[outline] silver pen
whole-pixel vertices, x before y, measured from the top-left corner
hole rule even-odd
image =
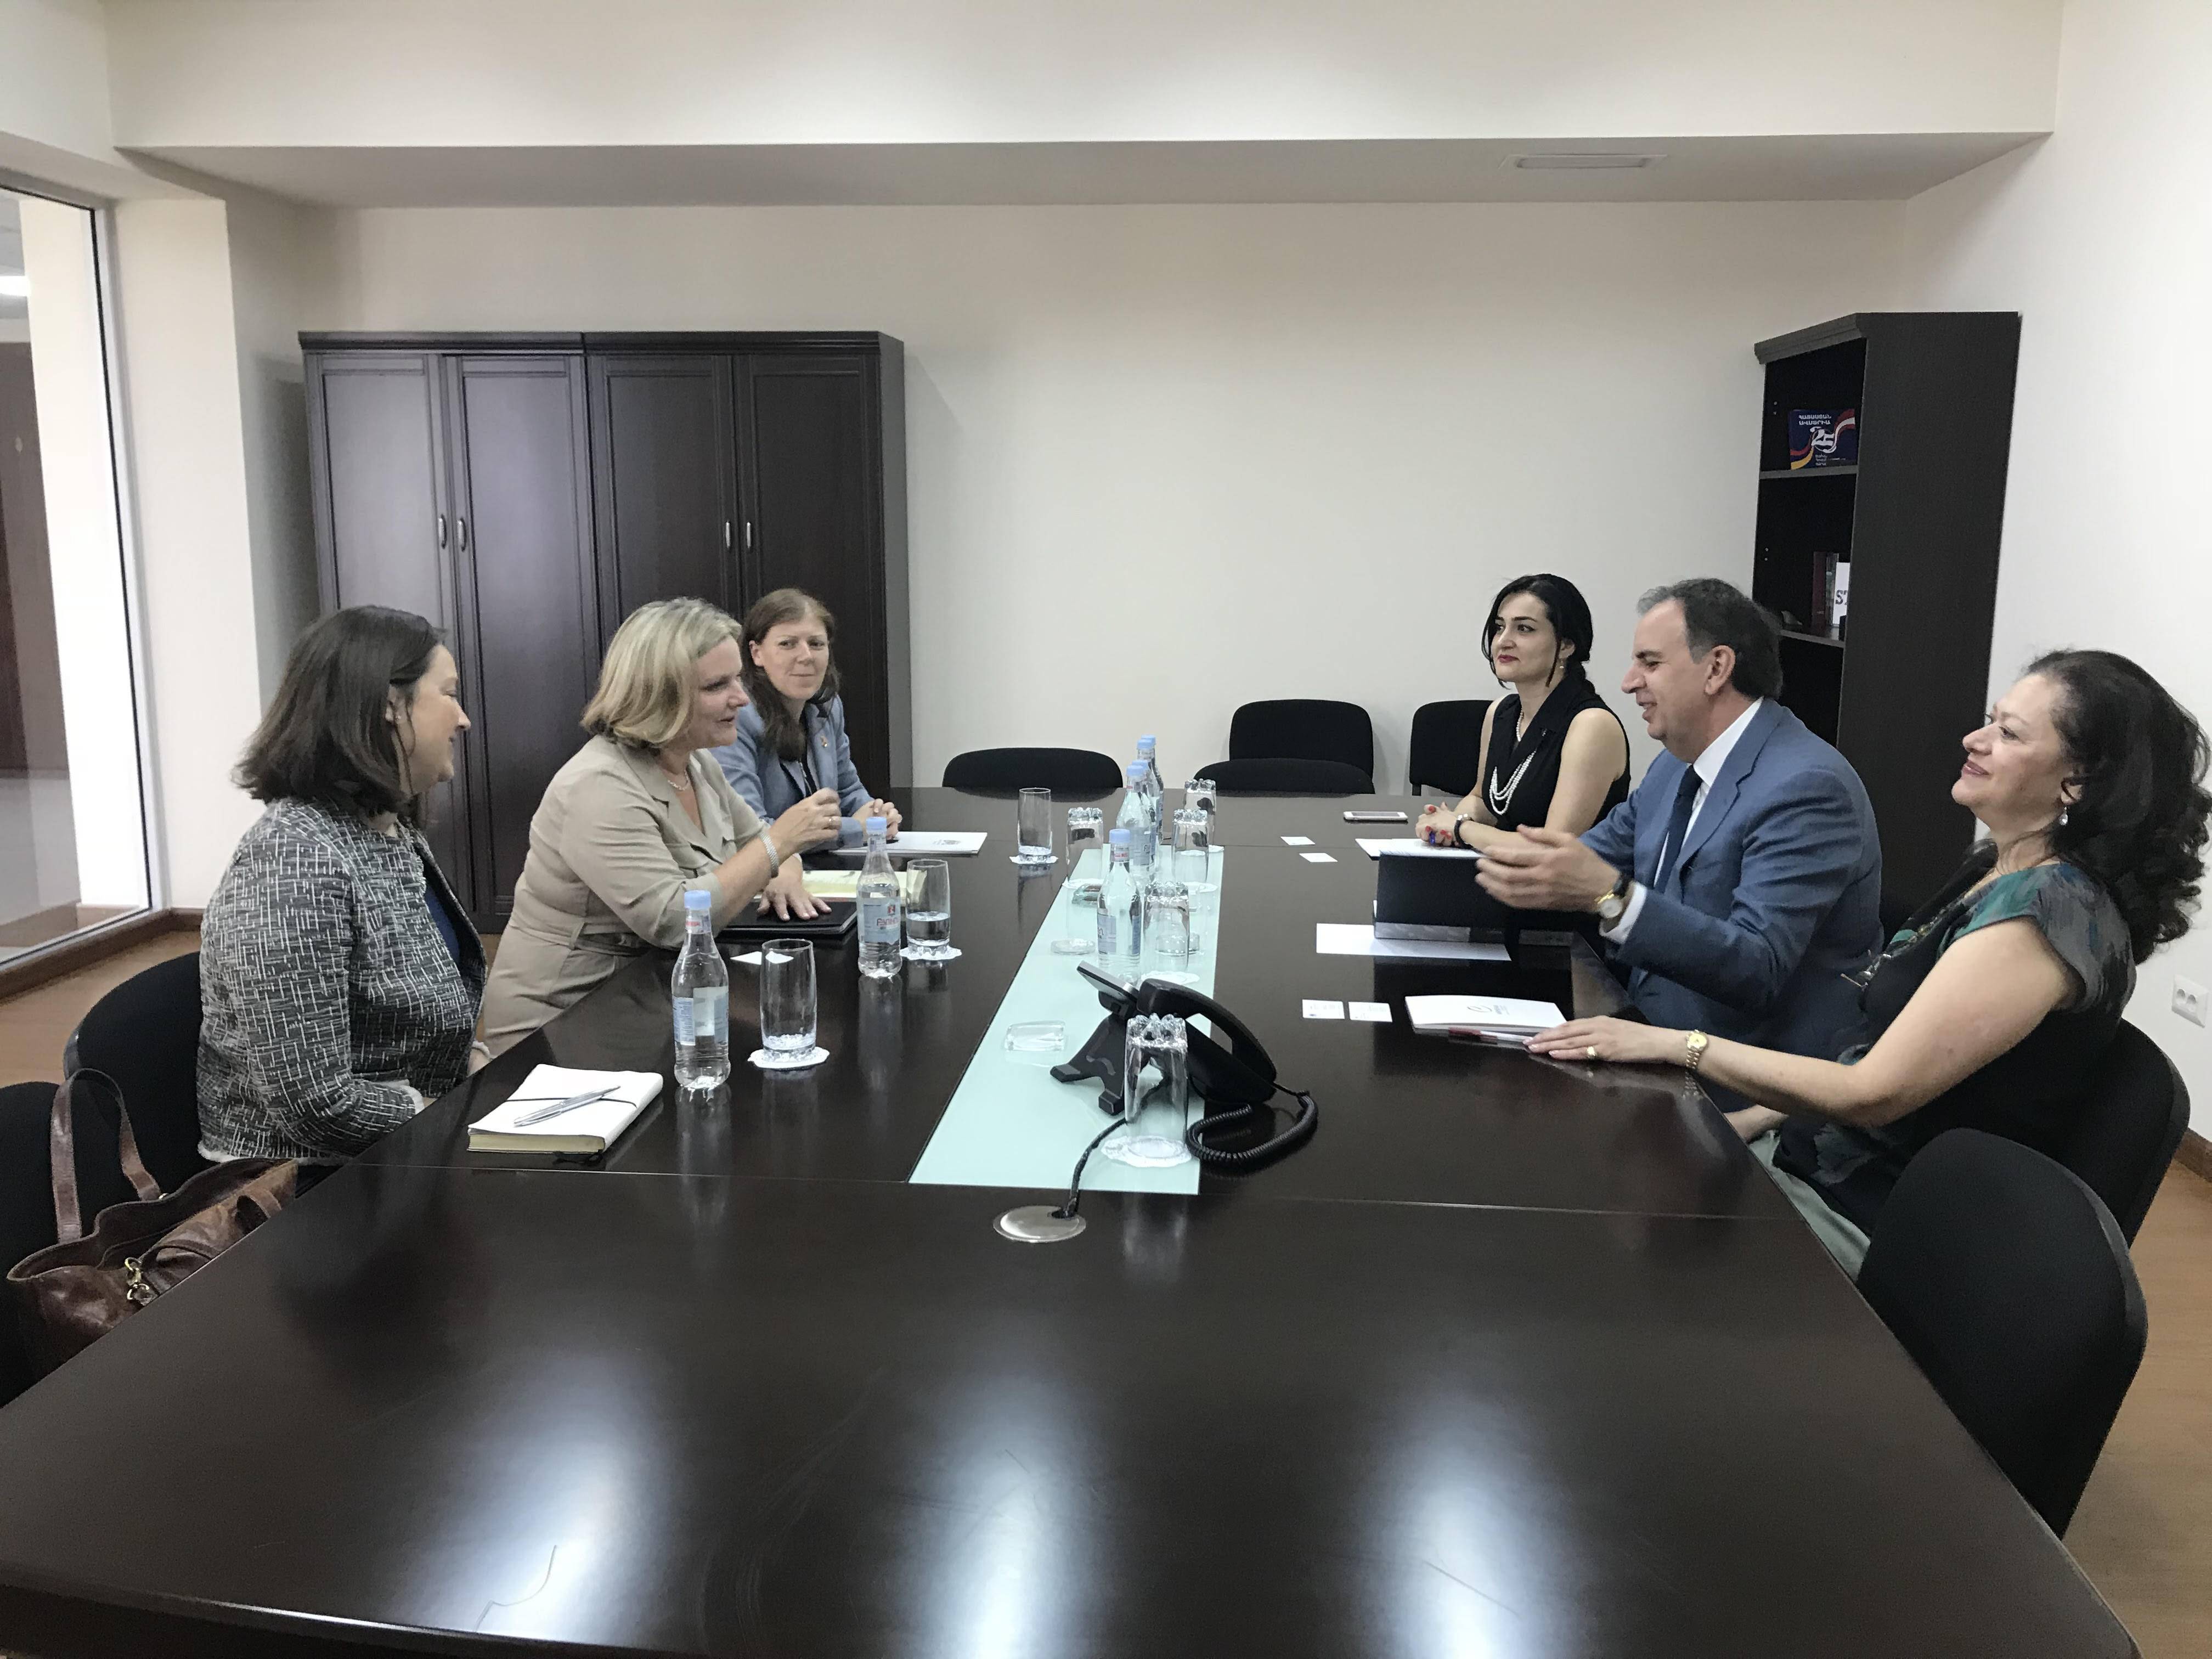
[[[550,1104],[513,1119],[513,1127],[526,1127],[561,1115],[586,1104],[592,1103],[617,1093],[620,1085],[611,1085],[599,1090],[559,1099]]]

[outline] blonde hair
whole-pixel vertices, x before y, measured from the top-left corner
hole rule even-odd
[[[681,737],[691,723],[696,696],[696,665],[699,658],[726,640],[744,647],[744,632],[737,620],[715,605],[695,598],[679,598],[644,604],[624,620],[607,648],[595,694],[583,712],[582,724],[589,732],[630,745],[661,749]]]

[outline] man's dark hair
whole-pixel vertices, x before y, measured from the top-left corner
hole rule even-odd
[[[302,799],[337,813],[370,817],[392,811],[411,821],[418,816],[418,797],[410,793],[401,732],[386,715],[395,696],[407,708],[440,641],[433,625],[417,615],[379,605],[340,609],[311,625],[295,645],[276,695],[233,775],[238,785],[258,800]]]
[[[1638,601],[1639,616],[1669,600],[1682,607],[1687,647],[1693,657],[1705,658],[1717,644],[1729,646],[1735,657],[1729,684],[1748,698],[1777,697],[1784,686],[1779,654],[1779,628],[1772,615],[1735,586],[1718,579],[1696,578],[1650,590]]]

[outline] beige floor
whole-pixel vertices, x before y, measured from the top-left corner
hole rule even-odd
[[[2169,1175],[2134,1249],[2149,1310],[2150,1333],[2146,1358],[2069,1532],[2068,1543],[2087,1575],[2131,1630],[2147,1659],[2203,1659],[2212,1653],[2212,1185],[2179,1168]],[[0,1004],[0,1083],[58,1077],[61,1050],[70,1029],[100,995],[144,966],[197,947],[197,935],[179,933],[148,941],[116,957]]]

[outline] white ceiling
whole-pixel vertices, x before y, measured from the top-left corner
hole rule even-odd
[[[136,152],[158,162],[302,201],[345,207],[702,205],[983,205],[1376,202],[1885,200],[1906,198],[2041,136],[2007,132],[1579,140],[1437,140],[568,147],[161,147]],[[1523,171],[1512,158],[1534,151],[1656,155],[1663,159],[1633,170]]]

